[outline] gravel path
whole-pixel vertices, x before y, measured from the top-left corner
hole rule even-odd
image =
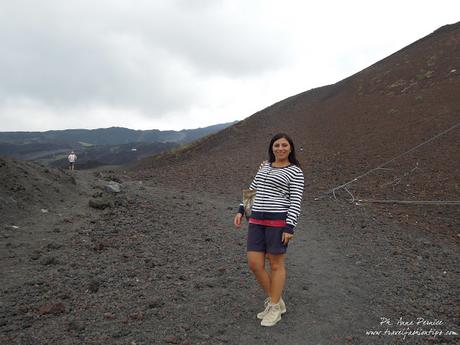
[[[245,230],[234,230],[232,221],[239,200],[228,195],[188,191],[122,178],[123,192],[113,198],[114,206],[103,210],[88,208],[88,198],[99,193],[107,175],[78,171],[75,176],[80,191],[49,212],[18,221],[19,231],[14,231],[7,225],[2,228],[1,265],[0,344],[11,344],[307,344],[455,344],[459,336],[429,336],[365,335],[368,330],[393,331],[410,328],[459,331],[458,245],[440,241],[428,234],[412,233],[410,229],[382,222],[372,217],[365,208],[355,208],[327,199],[314,204],[305,203],[295,239],[290,245],[287,263],[288,277],[285,298],[288,310],[276,327],[262,328],[255,316],[262,307],[264,296],[246,265],[245,246]],[[429,321],[440,320],[442,325],[413,325],[405,327],[396,324],[400,317],[407,322],[421,318]],[[379,325],[383,317],[393,324]]]

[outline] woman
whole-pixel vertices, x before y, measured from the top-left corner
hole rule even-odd
[[[286,313],[286,307],[281,295],[285,284],[285,257],[289,241],[293,238],[294,231],[300,212],[300,207],[304,185],[304,175],[296,158],[294,145],[292,139],[284,133],[279,133],[272,138],[268,149],[269,161],[263,163],[249,188],[256,190],[256,195],[249,220],[247,246],[248,265],[268,297],[265,301],[265,310],[257,314],[262,326],[274,326],[281,318],[281,314]],[[241,222],[244,212],[244,207],[240,203],[240,208],[234,219],[234,223],[237,228],[241,228]],[[265,260],[266,256],[270,264],[270,274],[265,269]]]

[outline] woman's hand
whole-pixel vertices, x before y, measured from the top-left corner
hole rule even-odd
[[[287,245],[289,241],[293,238],[293,234],[287,233],[288,232],[283,232],[282,237],[282,243],[285,245]]]
[[[241,227],[241,223],[243,215],[241,213],[237,213],[234,218],[234,224],[236,228],[240,228]]]
[[[259,171],[264,165],[264,164],[268,163],[267,159],[266,161],[265,159],[260,165],[258,169]]]

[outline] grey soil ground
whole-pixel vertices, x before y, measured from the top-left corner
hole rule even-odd
[[[456,344],[459,336],[366,335],[366,331],[431,330],[459,332],[459,256],[457,243],[374,218],[366,208],[327,199],[303,205],[303,213],[295,238],[289,247],[285,299],[288,311],[274,328],[262,328],[255,316],[263,307],[264,295],[246,266],[245,231],[233,229],[232,221],[239,199],[230,195],[187,191],[133,180],[121,175],[123,192],[113,198],[114,206],[101,211],[88,207],[88,199],[100,193],[106,175],[77,170],[75,190],[44,214],[38,204],[29,216],[1,226],[1,257],[0,344],[7,344],[239,344]],[[405,321],[441,321],[440,325],[396,325],[400,318]],[[388,318],[393,325],[380,325],[382,318]]]

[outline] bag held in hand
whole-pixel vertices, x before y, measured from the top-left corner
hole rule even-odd
[[[256,190],[252,189],[244,189],[243,192],[243,203],[246,219],[250,219],[249,218],[251,215],[251,211],[254,201],[256,194]]]

